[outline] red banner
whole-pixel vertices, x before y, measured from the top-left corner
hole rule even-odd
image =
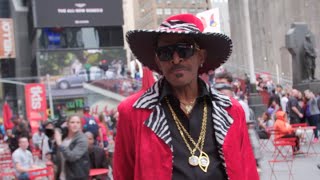
[[[32,124],[34,120],[35,121],[47,120],[47,114],[46,109],[47,111],[46,96],[46,89],[44,84],[39,84],[33,83],[35,84],[27,84],[25,87],[26,110],[27,114],[27,118]]]

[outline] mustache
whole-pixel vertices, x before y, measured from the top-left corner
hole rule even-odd
[[[169,72],[174,72],[174,71],[183,69],[184,70],[190,71],[190,69],[185,66],[184,66],[180,64],[176,65],[175,65],[170,68]]]

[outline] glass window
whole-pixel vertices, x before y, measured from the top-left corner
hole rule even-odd
[[[77,48],[94,48],[116,46],[123,46],[123,32],[122,27],[84,27],[82,28],[46,28],[40,29],[40,33],[39,44],[40,49],[44,49]]]
[[[156,9],[156,14],[158,15],[162,15],[163,13],[163,9],[159,8]]]
[[[181,13],[188,13],[187,9],[181,9]]]
[[[190,13],[195,13],[196,11],[196,10],[192,8],[190,9],[189,10]]]
[[[180,10],[175,8],[174,10],[173,8],[173,14],[180,14]]]
[[[171,15],[171,9],[167,8],[164,9],[164,14],[167,15]]]

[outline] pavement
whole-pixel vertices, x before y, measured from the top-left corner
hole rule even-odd
[[[296,180],[320,180],[320,169],[317,168],[317,164],[320,164],[320,142],[312,144],[309,149],[309,154],[301,154],[294,156],[292,163],[292,175],[293,175],[291,179]],[[260,176],[260,180],[272,180],[276,179],[281,180],[289,180],[288,165],[286,162],[275,163],[275,166],[274,166],[276,178],[273,175],[271,179],[271,168],[268,162],[272,157],[273,146],[270,141],[267,146],[268,148],[267,150],[263,150],[262,152],[264,156],[262,160],[260,161],[262,173],[261,171]],[[305,143],[301,144],[301,152],[308,152],[309,143],[312,136],[312,132],[311,130],[307,132],[306,141]],[[290,149],[290,147],[287,148]]]

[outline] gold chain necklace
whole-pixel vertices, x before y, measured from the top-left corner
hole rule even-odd
[[[193,166],[199,166],[202,171],[207,172],[208,167],[210,163],[209,156],[203,151],[201,150],[203,149],[206,132],[207,116],[207,106],[205,98],[204,101],[204,107],[202,124],[198,142],[196,143],[188,132],[184,127],[178,118],[171,105],[169,102],[168,98],[166,96],[166,101],[171,112],[174,120],[181,136],[185,143],[191,155],[188,160],[189,164]],[[192,149],[185,136],[187,136],[188,140],[193,144],[194,148],[195,149]],[[198,149],[200,153],[199,157],[195,155],[195,151]],[[199,146],[200,143],[200,148]]]
[[[193,100],[193,101],[187,104],[188,103],[184,103],[180,101],[181,104],[186,113],[189,115],[194,106],[195,102],[196,99]]]

